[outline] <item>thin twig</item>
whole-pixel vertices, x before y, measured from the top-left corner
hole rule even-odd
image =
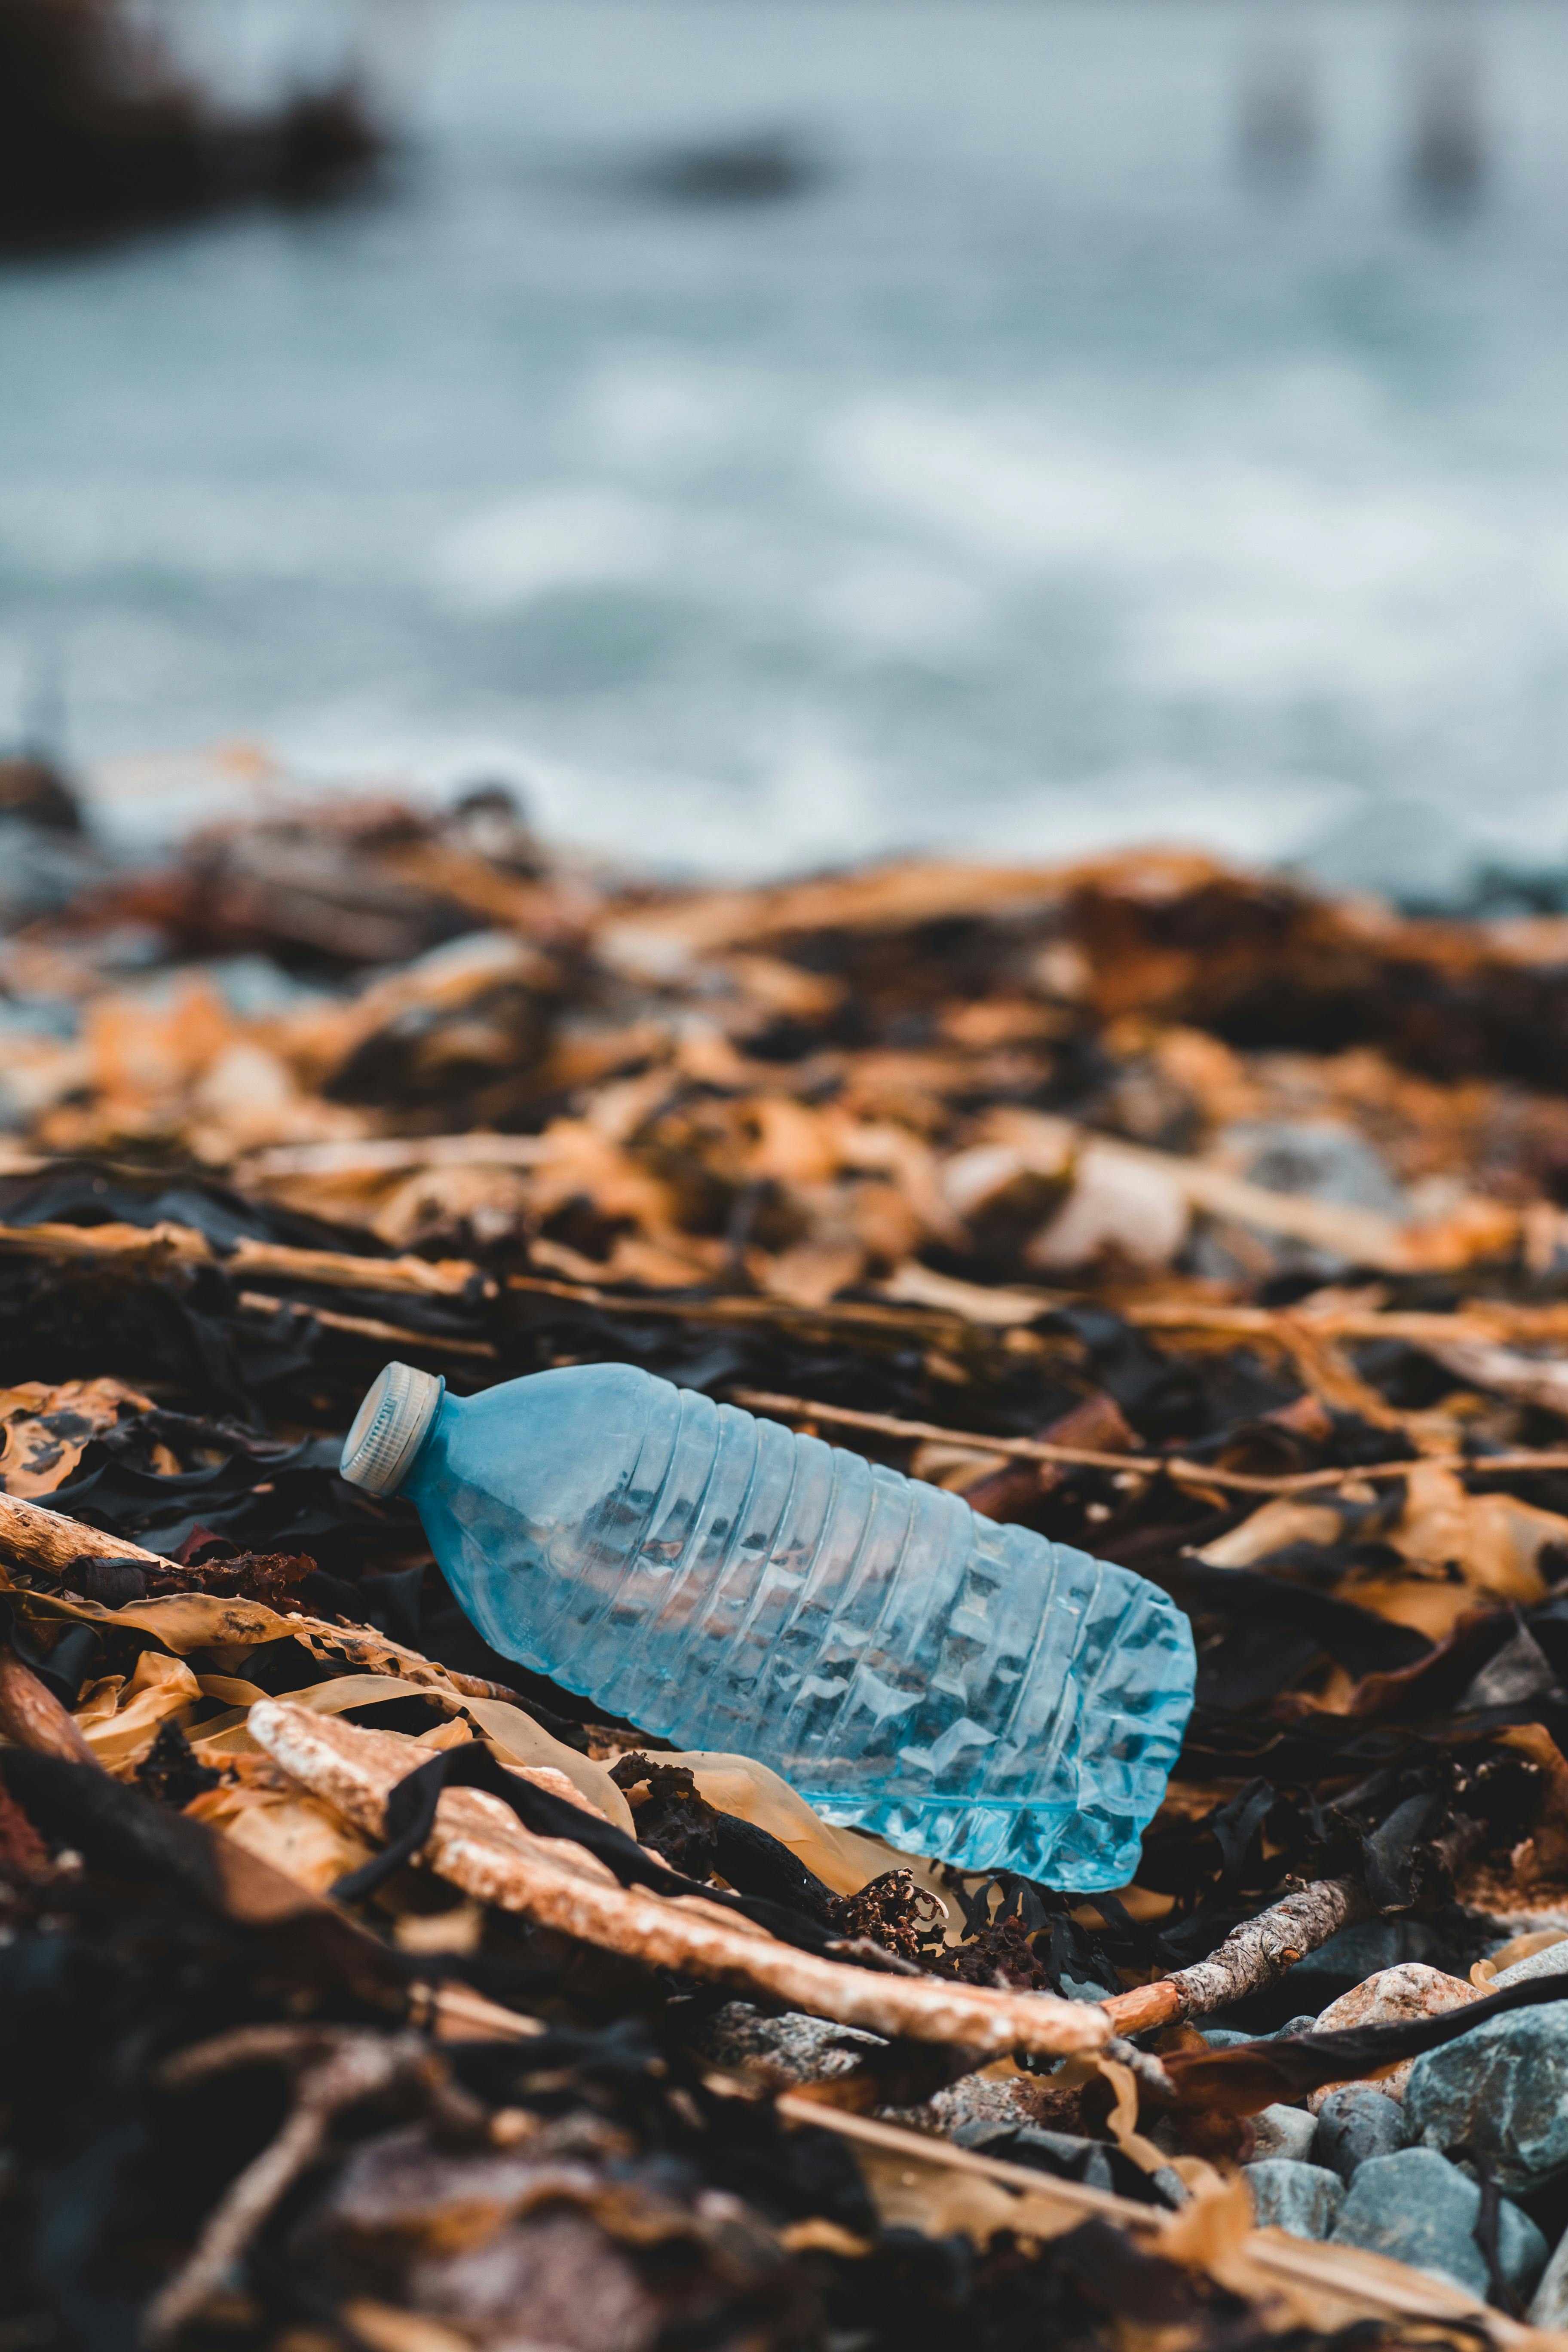
[[[1208,2014],[1266,1987],[1342,1929],[1372,1916],[1374,1906],[1361,1879],[1347,1877],[1320,1881],[1296,1891],[1237,1927],[1207,1958],[1151,1983],[1110,1996],[1101,2004],[1122,2037],[1175,2020]]]
[[[1287,1496],[1325,1490],[1352,1480],[1381,1482],[1405,1475],[1424,1465],[1463,1470],[1485,1475],[1568,1470],[1568,1452],[1516,1452],[1483,1457],[1453,1453],[1271,1477],[1225,1470],[1171,1456],[1103,1453],[1030,1439],[1005,1438],[829,1404],[820,1401],[750,1389],[731,1390],[731,1400],[749,1410],[858,1429],[901,1439],[940,1443],[1020,1460],[1088,1467],[1152,1475],[1162,1473],[1177,1483],[1273,1496]]]
[[[324,1328],[371,1339],[386,1345],[405,1348],[412,1352],[464,1355],[494,1360],[498,1351],[492,1343],[416,1331],[375,1318],[346,1315],[326,1308],[247,1290],[240,1293],[237,1302],[242,1311],[272,1315],[284,1310],[295,1318],[311,1322]]]
[[[443,2065],[416,2034],[389,2035],[360,2031],[262,2025],[242,2028],[176,2054],[160,2070],[162,2085],[176,2092],[241,2066],[279,2063],[300,2068],[292,2106],[276,2137],[231,2185],[209,2218],[187,2260],[151,2302],[142,2318],[142,2337],[148,2346],[166,2343],[199,2313],[287,2192],[321,2153],[335,2116],[355,2104],[405,2084],[421,2087],[447,2124],[482,2132],[485,2112],[446,2081]]]
[[[970,1328],[982,1328],[956,1311],[896,1303],[882,1305],[861,1301],[833,1301],[811,1305],[771,1296],[732,1295],[678,1298],[608,1291],[597,1286],[532,1276],[510,1275],[505,1279],[508,1290],[552,1297],[618,1314],[672,1319],[751,1324],[803,1324],[912,1334],[924,1330],[948,1336]]]

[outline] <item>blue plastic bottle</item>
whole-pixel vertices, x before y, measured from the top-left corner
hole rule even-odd
[[[955,1496],[623,1364],[565,1368],[515,1380],[459,1401],[433,1375],[394,1363],[365,1397],[343,1449],[342,1475],[374,1492],[410,1496],[458,1602],[493,1648],[679,1746],[743,1752],[780,1771],[824,1818],[969,1869],[1010,1868],[1074,1891],[1112,1888],[1134,1874],[1142,1831],[1159,1804],[1192,1706],[1194,1658],[1188,1623],[1162,1591],[1126,1570],[975,1514]]]

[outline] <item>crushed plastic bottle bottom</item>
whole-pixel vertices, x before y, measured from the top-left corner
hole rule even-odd
[[[876,1834],[900,1852],[940,1858],[959,1871],[1012,1871],[1066,1891],[1087,1894],[1120,1888],[1133,1879],[1141,1859],[1142,1822],[1073,1803],[1012,1803],[935,1796],[923,1800],[887,1798],[865,1801],[847,1801],[841,1791],[816,1790],[802,1784],[798,1792],[826,1823]]]

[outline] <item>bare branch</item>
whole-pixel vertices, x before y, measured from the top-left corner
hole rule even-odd
[[[1017,2048],[1059,2054],[1099,2047],[1111,2030],[1101,2008],[1038,1993],[1010,1993],[931,1977],[889,1975],[814,1957],[696,1897],[668,1897],[620,1886],[602,1862],[567,1839],[534,1837],[495,1798],[461,1787],[443,1792],[424,1858],[428,1866],[480,1901],[523,1914],[584,1941],[656,1967],[671,1968],[887,2036],[965,2046],[992,2056]],[[432,1751],[396,1735],[367,1730],[282,1701],[264,1700],[251,1707],[251,1735],[282,1769],[367,1836],[383,1836],[390,1790]]]
[[[1035,1440],[998,1437],[826,1403],[816,1400],[749,1389],[730,1391],[732,1401],[752,1411],[866,1431],[898,1438],[961,1445],[1011,1458],[1152,1475],[1161,1472],[1178,1484],[1277,1496],[1333,1488],[1350,1480],[1382,1481],[1410,1475],[1411,1459],[1270,1477],[1230,1471],[1166,1456],[1106,1454]],[[1522,1450],[1479,1459],[1458,1454],[1422,1455],[1423,1464],[1454,1469],[1484,1469],[1486,1475],[1568,1469],[1568,1451],[1530,1452]]]
[[[1101,2005],[1122,2037],[1175,2020],[1205,2015],[1271,1984],[1303,1957],[1345,1927],[1372,1916],[1375,1907],[1359,1878],[1324,1880],[1294,1893],[1237,1927],[1208,1958],[1150,1984],[1110,1996]]]

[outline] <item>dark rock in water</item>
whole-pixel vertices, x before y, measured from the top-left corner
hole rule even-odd
[[[1334,2226],[1345,2199],[1344,2186],[1336,2175],[1314,2164],[1280,2158],[1256,2161],[1242,2168],[1253,2199],[1258,2227],[1278,2226],[1297,2236],[1315,2240],[1326,2239]]]
[[[748,205],[789,199],[807,190],[820,176],[820,164],[789,133],[771,131],[674,152],[647,168],[642,175],[643,184],[657,194],[685,204],[710,205]]]
[[[298,95],[271,111],[238,114],[221,110],[187,84],[142,26],[132,26],[120,0],[0,0],[0,247],[24,247],[116,233],[140,225],[251,201],[302,202],[329,193],[373,163],[384,143],[357,91],[348,84]]]
[[[1487,2263],[1473,2234],[1480,2209],[1480,2189],[1476,2181],[1430,2147],[1412,2147],[1363,2161],[1357,2169],[1331,2236],[1333,2242],[1365,2248],[1442,2278],[1485,2300],[1489,2289]],[[1546,2242],[1537,2226],[1504,2197],[1500,2207],[1499,2257],[1505,2282],[1521,2297],[1529,2296],[1546,2263]]]
[[[1415,2061],[1404,2102],[1411,2143],[1437,2149],[1469,2141],[1494,2158],[1500,2185],[1507,2190],[1530,2190],[1568,2168],[1568,2002],[1556,2002],[1489,2019],[1457,2041]]]
[[[1304,2108],[1279,2104],[1268,2106],[1253,2117],[1257,2159],[1285,2158],[1305,2163],[1311,2157],[1317,2130],[1316,2119]]]
[[[1370,2085],[1354,2085],[1332,2093],[1320,2110],[1312,2148],[1312,2161],[1331,2170],[1347,2183],[1363,2162],[1395,2152],[1405,2146],[1409,2129],[1402,2105]]]

